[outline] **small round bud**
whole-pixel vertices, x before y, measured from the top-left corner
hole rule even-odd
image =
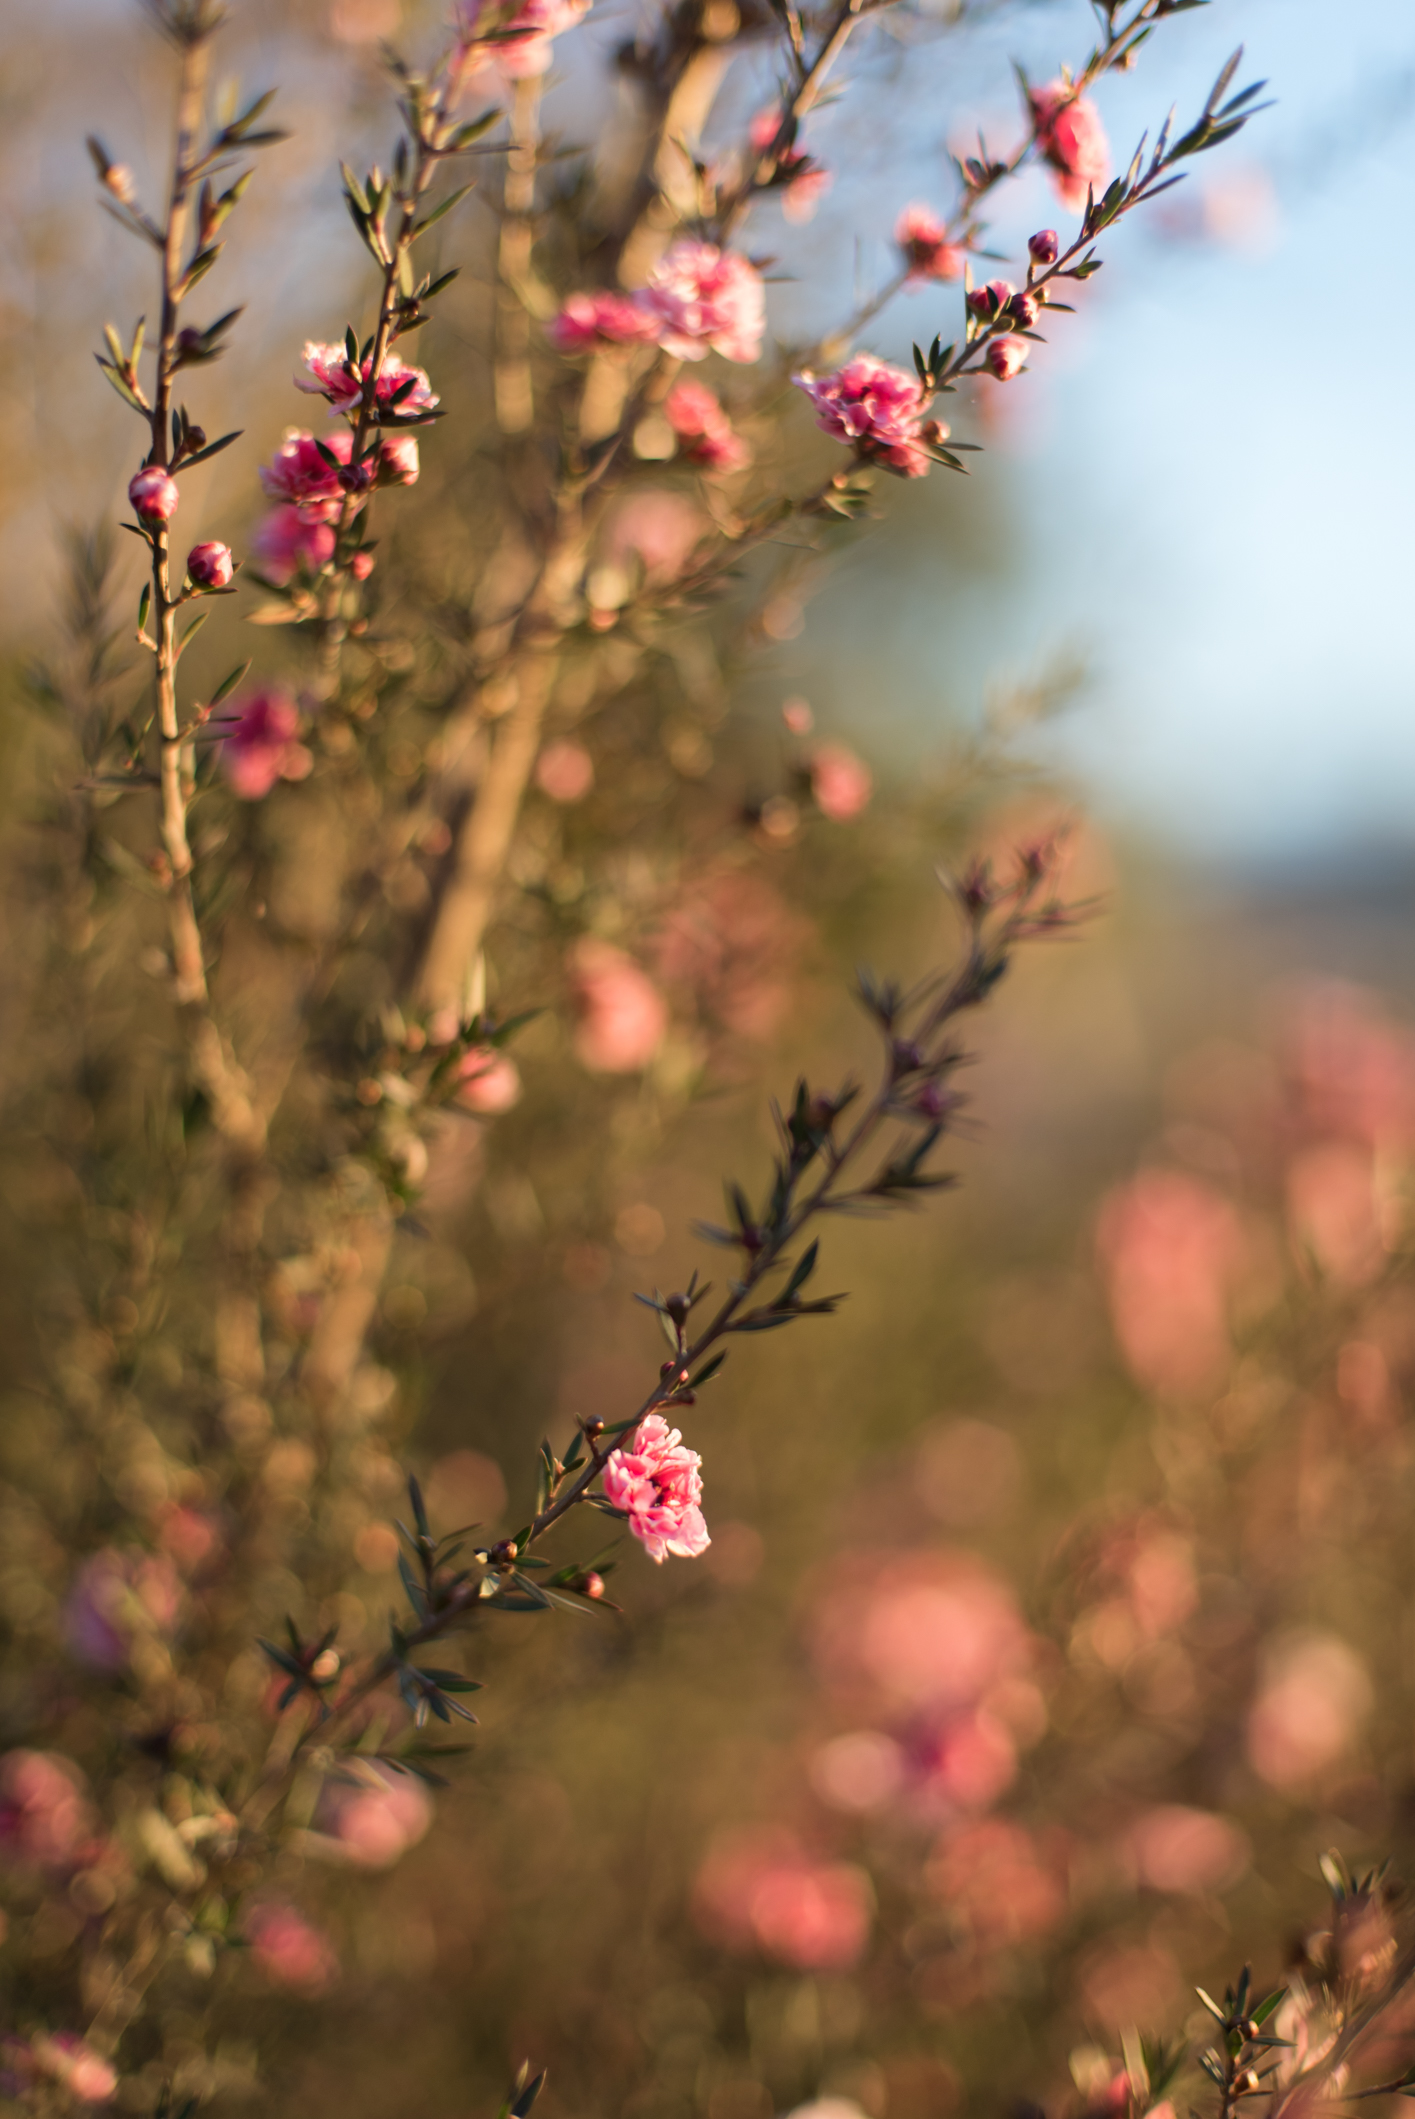
[[[909,1040],[895,1039],[892,1049],[892,1061],[895,1075],[903,1075],[917,1071],[923,1063],[924,1056],[918,1045]]]
[[[337,1675],[341,1666],[341,1660],[337,1651],[331,1647],[323,1650],[313,1661],[310,1666],[310,1676],[317,1683],[327,1683]]]
[[[137,472],[129,483],[128,498],[135,512],[143,523],[150,526],[164,526],[177,511],[180,497],[178,485],[166,469],[159,465],[150,465]]]
[[[1040,306],[1036,297],[1024,290],[1014,295],[1008,306],[1009,317],[1023,328],[1029,328],[1036,322]]]
[[[513,1565],[518,1555],[518,1548],[515,1542],[510,1540],[503,1540],[494,1545],[490,1550],[487,1557],[491,1565],[499,1569],[504,1569]]]
[[[1027,355],[1026,341],[1011,335],[1004,335],[992,340],[987,347],[985,357],[987,369],[999,380],[1010,380],[1024,367]]]
[[[128,166],[120,164],[110,164],[104,172],[102,182],[114,198],[121,204],[129,207],[137,196],[136,182],[132,171]]]
[[[596,1418],[585,1422],[583,1426],[583,1431],[588,1439],[593,1442],[603,1435],[605,1428],[605,1423],[600,1419]]]
[[[190,579],[196,586],[206,589],[221,589],[229,585],[233,577],[234,565],[230,548],[222,542],[210,541],[195,545],[188,554],[187,571]]]
[[[672,1293],[665,1300],[664,1308],[671,1321],[680,1328],[686,1321],[690,1310],[688,1298],[680,1293]]]
[[[383,1090],[380,1083],[372,1077],[365,1077],[358,1082],[355,1093],[360,1103],[372,1107],[380,1103],[383,1098]]]
[[[921,430],[922,438],[928,443],[934,446],[939,446],[948,440],[951,430],[947,422],[936,419],[931,419],[925,422]]]
[[[411,485],[417,482],[420,468],[417,436],[410,434],[398,434],[383,437],[379,445],[376,476],[378,485]]]
[[[1040,267],[1048,267],[1055,263],[1059,254],[1059,245],[1057,233],[1054,229],[1043,229],[1033,234],[1028,241],[1028,250],[1033,263]]]
[[[350,560],[350,571],[355,580],[364,581],[370,576],[376,564],[375,555],[366,549],[360,549],[353,554]]]
[[[583,1576],[578,1585],[581,1594],[593,1600],[598,1600],[604,1596],[606,1586],[603,1579],[598,1573],[590,1571]]]
[[[178,355],[188,357],[200,354],[204,346],[204,333],[196,327],[188,326],[179,331],[176,341],[176,351]]]

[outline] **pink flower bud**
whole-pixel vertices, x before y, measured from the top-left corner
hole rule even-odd
[[[128,500],[141,521],[150,526],[164,526],[177,511],[180,496],[177,484],[168,471],[160,465],[149,465],[135,474],[128,487]]]
[[[1004,280],[998,279],[973,289],[967,295],[967,305],[975,317],[987,321],[994,320],[1010,302],[1015,291],[1011,283]]]
[[[378,453],[376,481],[380,486],[393,485],[411,485],[417,482],[420,469],[417,437],[411,434],[386,436],[381,440]]]
[[[1009,334],[993,339],[987,346],[985,358],[988,369],[998,380],[1010,380],[1024,367],[1027,356],[1027,346],[1023,339]]]
[[[350,558],[350,571],[355,580],[364,581],[371,575],[376,563],[375,555],[367,549],[359,549]]]
[[[106,2103],[117,2089],[117,2076],[110,2064],[80,2037],[72,2033],[60,2032],[35,2039],[32,2047],[33,2059],[42,2070],[64,2086],[73,2097],[84,2103]]]
[[[234,568],[232,553],[227,545],[218,541],[207,541],[194,546],[188,554],[187,565],[188,576],[196,586],[206,589],[221,589],[229,585],[233,577]]]
[[[1039,312],[1039,304],[1035,296],[1025,291],[1020,291],[1014,295],[1008,305],[1008,316],[1022,328],[1030,328],[1035,322]]]
[[[1056,262],[1059,252],[1058,236],[1054,229],[1044,229],[1033,234],[1028,241],[1028,251],[1033,262],[1040,267],[1048,267]]]

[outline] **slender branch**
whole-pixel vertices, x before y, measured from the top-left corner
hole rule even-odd
[[[505,172],[504,209],[498,249],[497,340],[494,386],[497,419],[503,434],[518,435],[528,431],[535,415],[530,360],[531,315],[527,304],[534,236],[533,215],[538,154],[541,81],[536,75],[515,82],[510,122],[511,143]]]

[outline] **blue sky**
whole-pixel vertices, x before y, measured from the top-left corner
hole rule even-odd
[[[830,715],[874,741],[917,747],[920,723],[971,710],[987,685],[1080,651],[1090,671],[1082,696],[1051,741],[1098,809],[1132,831],[1221,859],[1283,860],[1415,839],[1415,685],[1409,657],[1415,428],[1411,413],[1412,281],[1406,264],[1415,227],[1415,9],[1405,0],[1333,7],[1329,0],[1219,0],[1162,28],[1135,74],[1106,86],[1101,104],[1118,157],[1175,97],[1183,113],[1198,105],[1234,44],[1247,45],[1243,79],[1266,74],[1279,101],[1233,144],[1191,164],[1194,185],[1230,207],[1257,201],[1242,241],[1189,241],[1138,215],[1104,241],[1107,268],[1082,319],[1056,321],[1037,356],[1017,431],[976,472],[982,559],[957,535],[910,567],[895,538],[841,567],[838,592],[814,608],[798,652]],[[1004,142],[1017,123],[998,94],[1004,51],[1018,51],[1037,77],[1086,45],[1088,10],[1079,5],[1010,14],[969,69]],[[846,206],[853,221],[872,200],[945,193],[927,110],[911,107],[906,133],[916,148],[876,164]],[[1040,177],[1016,188],[997,220],[997,246],[1017,256],[1028,228],[1058,214]],[[873,340],[887,354],[935,328],[936,299],[901,303]],[[886,707],[860,687],[871,638],[892,640]]]

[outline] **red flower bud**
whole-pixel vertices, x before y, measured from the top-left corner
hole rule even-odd
[[[150,526],[165,525],[176,512],[180,497],[177,483],[166,469],[159,465],[150,465],[140,470],[130,481],[128,492],[129,501],[141,521]]]
[[[1039,303],[1032,294],[1023,291],[1014,295],[1008,305],[1008,316],[1023,328],[1029,328],[1035,323],[1039,310]]]
[[[350,560],[350,572],[356,580],[363,581],[370,576],[376,563],[375,556],[370,550],[361,549],[354,552]]]
[[[215,540],[195,545],[188,554],[187,571],[192,582],[201,589],[224,589],[232,580],[234,569],[232,553],[226,544]]]
[[[1059,252],[1058,236],[1054,229],[1044,229],[1033,234],[1028,240],[1028,251],[1033,262],[1040,267],[1048,267],[1056,262]]]

